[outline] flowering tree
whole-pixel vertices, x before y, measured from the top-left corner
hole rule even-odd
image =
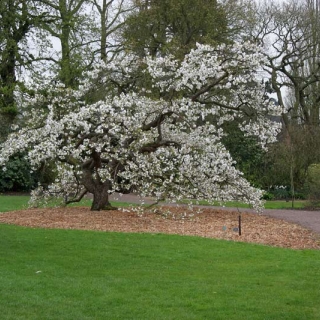
[[[181,63],[172,57],[139,59],[134,56],[127,56],[106,65],[102,64],[86,76],[86,82],[76,90],[56,88],[43,95],[38,95],[30,100],[29,104],[38,106],[26,115],[28,121],[24,127],[16,130],[0,148],[0,163],[4,166],[10,156],[18,151],[27,151],[31,164],[35,169],[48,161],[55,162],[57,170],[55,182],[45,189],[40,185],[33,193],[34,198],[54,194],[63,198],[66,203],[78,201],[87,193],[93,193],[92,211],[104,209],[109,205],[108,196],[114,192],[123,192],[134,189],[143,196],[151,195],[159,199],[193,198],[214,201],[241,200],[259,209],[261,192],[251,186],[234,166],[234,161],[220,140],[224,135],[223,127],[226,122],[235,121],[246,134],[258,136],[263,146],[274,141],[280,126],[272,121],[270,116],[280,114],[282,109],[266,100],[263,86],[256,75],[264,61],[258,47],[248,43],[214,47],[199,45],[187,55]]]

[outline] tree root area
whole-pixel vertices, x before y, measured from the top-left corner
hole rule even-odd
[[[88,230],[122,232],[154,233],[177,234],[187,236],[195,236],[253,243],[286,248],[299,249],[320,249],[320,236],[301,226],[286,221],[251,213],[241,213],[241,235],[239,235],[239,213],[209,208],[197,208],[189,209],[185,207],[156,207],[151,210],[145,210],[134,208],[94,212],[85,207],[69,207],[71,208],[33,209],[9,212],[0,214],[0,223],[11,224],[30,227]]]

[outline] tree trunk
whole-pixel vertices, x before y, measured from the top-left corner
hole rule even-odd
[[[71,25],[69,13],[67,8],[67,4],[65,0],[60,2],[60,11],[62,23],[60,39],[61,45],[61,51],[60,74],[60,80],[68,87],[72,87],[74,81],[73,76],[71,64],[70,47],[70,36],[71,30],[70,23]]]
[[[109,201],[109,195],[108,191],[109,191],[108,185],[104,184],[100,185],[99,185],[94,188],[95,189],[93,193],[93,201],[91,207],[91,211],[110,210],[116,210],[117,208],[112,206]]]
[[[110,210],[116,210],[117,208],[111,206],[109,199],[109,190],[111,189],[112,185],[111,181],[107,180],[102,182],[102,180],[97,171],[97,170],[101,165],[101,161],[100,154],[93,150],[92,155],[92,159],[90,159],[84,163],[82,165],[83,174],[82,183],[85,188],[88,192],[93,194],[93,201],[91,207],[91,211]],[[95,174],[95,180],[94,176]]]
[[[107,19],[106,15],[108,6],[106,0],[103,0],[102,9],[100,14],[101,16],[100,20],[101,26],[101,31],[100,48],[101,60],[105,62],[107,61]]]

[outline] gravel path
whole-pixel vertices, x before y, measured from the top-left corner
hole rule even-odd
[[[295,223],[307,228],[312,231],[320,234],[320,211],[293,210],[285,209],[280,210],[272,209],[266,209],[262,214],[268,216],[275,218]],[[124,202],[137,203],[141,203],[141,198],[136,195],[132,194],[128,194],[120,196],[116,194],[111,197],[111,200],[118,200]],[[153,198],[144,198],[144,203],[149,204],[154,203]],[[240,208],[239,211],[242,212],[256,212],[251,209]],[[224,210],[233,211],[237,211],[237,208],[226,208],[218,207]]]

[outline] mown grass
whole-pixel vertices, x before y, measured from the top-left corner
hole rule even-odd
[[[4,212],[16,210],[25,209],[28,207],[28,202],[30,198],[29,196],[22,196],[0,195],[0,212]]]
[[[1,319],[52,319],[225,319],[266,319],[311,320],[320,318],[320,292],[319,288],[320,276],[320,251],[310,250],[299,251],[193,237],[153,234],[129,234],[66,230],[31,229],[13,226],[0,225],[1,238],[0,243],[0,295]]]
[[[229,319],[291,319],[320,319],[320,292],[318,284],[320,280],[320,252],[311,250],[299,251],[193,237],[153,234],[129,234],[68,230],[32,229],[1,224],[0,229],[0,297],[1,319],[53,319]],[[26,196],[0,196],[0,212],[24,208],[30,198]]]
[[[298,200],[294,202],[294,206],[292,208],[292,201],[288,202],[280,200],[274,200],[270,201],[266,201],[265,204],[265,209],[300,209],[305,207],[308,206],[308,201]],[[229,201],[231,202],[222,203],[216,202],[212,205],[215,206],[224,207],[245,208],[250,208],[250,205],[243,203],[235,201]],[[206,201],[192,201],[193,204],[206,205],[211,205]],[[188,201],[184,201],[184,203],[188,203]]]
[[[308,201],[302,200],[295,200],[293,204],[291,203],[293,202],[289,201],[288,202],[283,200],[281,201],[274,200],[272,201],[267,201],[265,205],[265,208],[268,209],[302,209],[308,206]]]
[[[6,212],[8,211],[24,209],[28,207],[29,196],[18,196],[4,195],[0,195],[0,212]],[[292,203],[284,201],[267,201],[265,205],[265,209],[292,209]],[[228,207],[249,208],[249,205],[243,203],[237,202],[228,202],[222,205]],[[80,202],[69,205],[72,206],[91,206],[91,199],[85,199]],[[309,204],[305,201],[298,200],[294,202],[294,208],[304,208]],[[125,202],[114,201],[110,203],[115,206],[121,206],[121,207],[125,206],[132,205]],[[203,205],[208,205],[208,202],[203,201],[199,201],[198,204]],[[213,204],[216,206],[221,206],[221,203],[217,203]]]
[[[13,195],[0,195],[0,213],[3,212],[26,209],[28,208],[28,202],[30,198],[30,196],[24,195],[19,196]],[[81,202],[77,203],[70,204],[69,206],[91,206],[91,200],[89,199],[83,199]],[[111,202],[112,205],[124,207],[125,206],[133,205],[128,203],[122,202]],[[53,206],[56,204],[52,201],[51,206]]]

